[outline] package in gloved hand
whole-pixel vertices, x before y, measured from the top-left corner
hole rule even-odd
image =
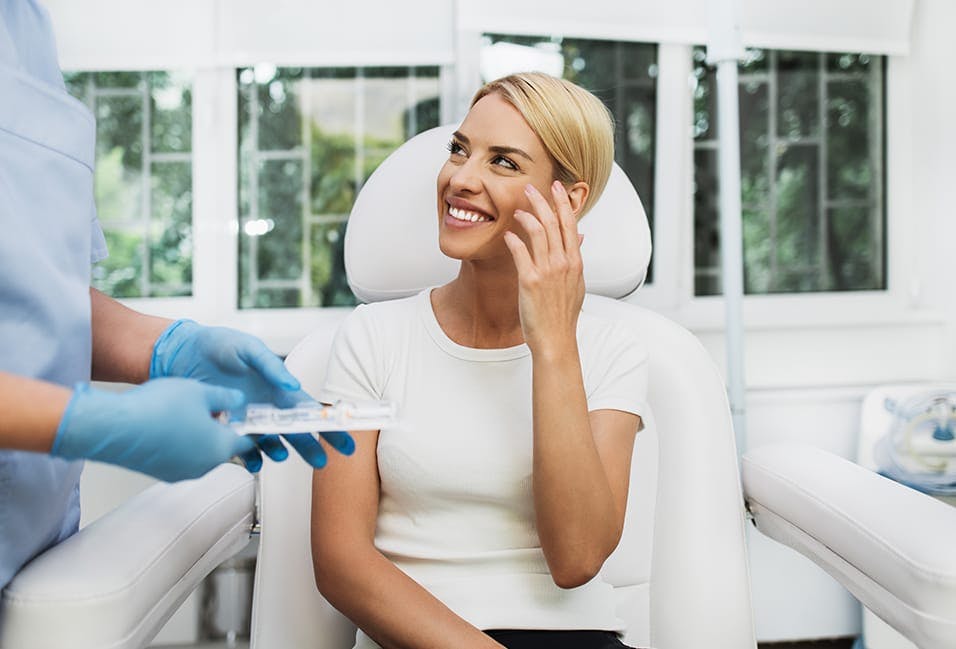
[[[307,401],[290,408],[279,408],[271,404],[249,404],[246,409],[245,419],[241,421],[229,421],[228,424],[239,434],[284,434],[291,433],[366,430],[378,430],[395,425],[397,421],[395,405],[389,402],[354,402],[340,401],[330,404],[313,401]]]

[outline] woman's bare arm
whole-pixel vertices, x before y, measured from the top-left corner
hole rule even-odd
[[[533,360],[533,401],[534,435],[533,485],[537,528],[542,548],[555,583],[564,588],[579,586],[595,576],[620,540],[626,507],[632,448],[641,419],[636,415],[614,410],[600,410],[588,413],[580,366],[575,348],[573,355],[569,352],[552,358],[541,354]]]
[[[540,543],[555,584],[568,588],[581,585],[595,576],[620,539],[626,505],[631,451],[640,420],[636,415],[612,410],[599,411],[589,415],[576,338],[577,324],[585,293],[579,235],[574,217],[588,191],[580,182],[567,191],[557,180],[551,185],[552,206],[531,184],[525,189],[535,213],[517,210],[514,217],[527,233],[527,243],[511,232],[504,234],[518,273],[520,315],[523,334],[532,354],[533,381],[532,388],[534,441],[533,486],[536,520]]]
[[[385,649],[444,649],[451,647],[466,649],[501,649],[501,645],[459,617],[393,564],[373,546],[379,499],[379,483],[376,452],[378,431],[362,431],[353,434],[356,444],[355,453],[349,457],[330,452],[328,466],[314,473],[313,483],[311,531],[313,563],[316,583],[324,597]]]

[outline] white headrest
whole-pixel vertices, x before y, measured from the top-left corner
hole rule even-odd
[[[443,256],[438,245],[438,220],[436,204],[436,181],[438,172],[448,156],[446,146],[457,126],[448,125],[434,128],[415,136],[386,158],[369,178],[358,195],[347,225],[344,252],[348,281],[357,298],[364,302],[382,301],[416,294],[427,287],[444,284],[457,276],[459,261]],[[634,291],[643,283],[651,254],[651,237],[645,212],[636,191],[622,170],[615,164],[603,196],[579,223],[579,231],[585,235],[582,251],[587,292],[615,298],[622,297]]]

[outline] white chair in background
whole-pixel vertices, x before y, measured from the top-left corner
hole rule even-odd
[[[649,412],[635,447],[627,519],[622,541],[601,572],[618,589],[618,613],[630,622],[627,643],[661,649],[754,649],[755,643],[744,531],[745,511],[730,416],[723,383],[707,352],[689,332],[655,313],[619,300],[642,284],[650,253],[649,231],[639,199],[622,171],[616,167],[604,196],[581,223],[588,292],[585,310],[626,321],[645,337],[651,350]],[[2,649],[141,648],[204,575],[245,541],[254,509],[252,480],[237,467],[224,467],[196,482],[157,487],[29,564],[4,594]],[[956,541],[956,514],[948,507],[815,448],[767,446],[744,458],[744,486],[759,529],[816,560],[876,612],[925,649],[956,647],[956,560],[940,550]],[[452,278],[457,264],[438,252],[435,180],[452,128],[441,127],[414,137],[381,165],[359,194],[346,234],[346,263],[352,289],[364,302],[401,297]],[[267,462],[261,476],[258,509],[261,533],[255,583],[251,643],[252,649],[346,649],[352,646],[355,628],[320,596],[313,582],[309,537],[311,468],[294,457],[280,465]],[[336,322],[330,322],[303,339],[286,361],[308,390],[319,391]]]

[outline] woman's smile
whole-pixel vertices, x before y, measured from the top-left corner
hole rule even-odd
[[[445,224],[451,227],[458,228],[468,228],[494,221],[494,217],[470,203],[461,199],[452,197],[446,201],[446,209],[444,215]]]

